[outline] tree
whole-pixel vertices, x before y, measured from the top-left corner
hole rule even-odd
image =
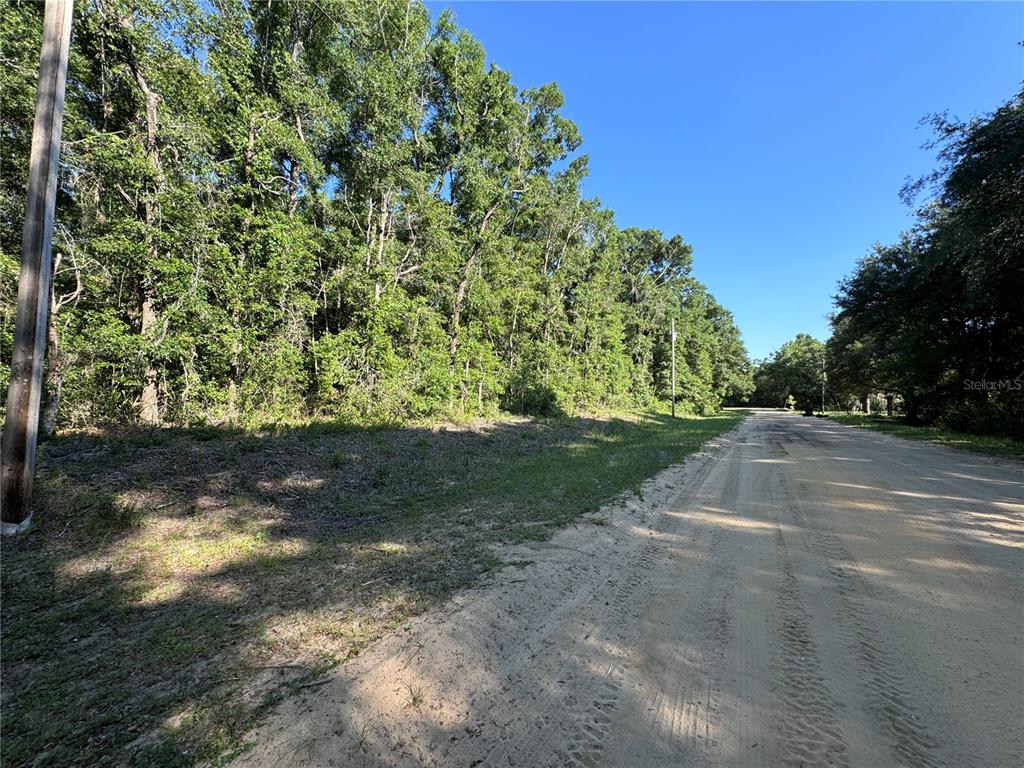
[[[526,414],[646,406],[668,398],[669,325],[674,318],[680,330],[681,408],[696,412],[715,412],[725,397],[749,385],[746,355],[732,318],[691,275],[692,250],[679,235],[616,227],[612,212],[581,194],[588,166],[577,127],[562,114],[565,99],[555,84],[521,90],[447,10],[434,19],[419,0],[280,2],[83,0],[76,12],[65,121],[65,161],[57,213],[58,235],[48,412],[54,424],[258,422],[316,417],[361,419],[490,414],[501,408]],[[17,64],[4,70],[2,163],[0,218],[18,221],[31,115],[40,13],[35,3],[14,1],[0,35],[4,50]],[[9,344],[16,247],[5,229],[0,238],[2,345]]]
[[[1024,434],[1024,400],[1021,396],[1024,355],[1024,197],[1024,91],[990,115],[963,122],[950,121],[944,116],[932,118],[940,160],[939,170],[903,190],[908,202],[927,189],[934,195],[917,211],[917,224],[894,245],[876,247],[839,286],[830,351],[852,386],[902,396],[910,421],[942,421],[958,428]]]
[[[820,402],[825,345],[807,334],[801,333],[784,345],[758,367],[753,376],[755,387],[753,400],[756,404],[771,407],[785,407],[792,396],[797,407],[809,413]]]

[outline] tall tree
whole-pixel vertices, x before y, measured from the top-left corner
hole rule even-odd
[[[681,329],[682,408],[707,413],[750,377],[732,317],[690,275],[693,251],[679,236],[616,227],[612,212],[582,194],[588,162],[557,85],[521,90],[447,10],[434,19],[419,0],[317,0],[195,2],[191,0],[83,0],[72,45],[58,230],[48,420],[73,425],[130,420],[153,424],[332,417],[364,418],[493,413],[498,408],[527,413],[644,406],[668,397],[668,327],[674,318]],[[3,71],[4,138],[0,159],[16,171],[27,152],[39,14],[34,3],[15,0],[0,39],[13,64]],[[15,245],[0,237],[3,284],[1,344],[9,344]],[[0,217],[18,219],[21,182],[15,171],[0,180]]]
[[[961,428],[1024,434],[1024,322],[1024,183],[1024,91],[990,115],[958,123],[941,116],[932,119],[941,166],[933,173],[903,191],[909,201],[926,190],[932,194],[919,210],[917,224],[894,245],[876,247],[839,286],[830,350],[855,385],[901,396],[910,420],[940,420]]]

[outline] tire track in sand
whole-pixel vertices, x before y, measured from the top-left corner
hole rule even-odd
[[[621,695],[624,675],[629,662],[627,650],[635,647],[641,631],[640,616],[655,587],[650,575],[661,571],[661,561],[667,556],[668,544],[682,523],[680,516],[667,511],[687,505],[699,492],[716,462],[705,460],[683,489],[666,502],[652,524],[650,536],[627,557],[614,586],[599,590],[583,608],[574,623],[576,627],[591,628],[601,627],[606,635],[595,638],[593,632],[576,639],[574,651],[558,667],[554,680],[563,684],[560,692],[550,686],[552,676],[545,671],[520,678],[518,687],[534,692],[542,691],[541,701],[535,701],[532,727],[521,730],[494,746],[483,759],[474,763],[482,768],[557,766],[588,767],[599,762],[608,738]]]
[[[870,594],[872,589],[860,572],[857,562],[835,533],[823,526],[816,515],[804,514],[800,493],[787,478],[783,477],[788,497],[795,500],[789,511],[795,524],[809,535],[812,546],[824,560],[826,571],[833,583],[832,588],[824,591],[835,617],[835,630],[853,652],[864,673],[862,678],[870,698],[869,710],[889,738],[892,752],[899,765],[917,768],[946,768],[946,763],[936,754],[937,746],[908,697],[905,688],[905,677],[881,641],[883,635],[869,620],[857,596]]]
[[[695,573],[686,558],[664,570],[658,595],[644,616],[643,638],[633,652],[633,662],[628,671],[626,688],[639,694],[628,714],[646,731],[657,736],[642,744],[632,742],[630,755],[616,754],[617,766],[627,759],[636,764],[663,765],[669,760],[689,765],[697,761],[710,765],[721,742],[721,683],[726,662],[725,653],[731,642],[738,550],[733,528],[720,522],[710,523],[703,512],[704,508],[730,509],[735,506],[740,484],[741,461],[731,461],[727,466],[721,490],[714,494],[698,493],[687,508],[676,513],[694,537],[680,536],[681,550],[692,557],[700,539],[707,543],[698,558],[702,566]],[[685,596],[679,592],[680,579],[687,581]],[[740,442],[732,450],[742,450]]]
[[[849,768],[848,748],[835,713],[835,702],[826,683],[809,626],[809,616],[804,606],[781,525],[777,521],[774,533],[776,546],[778,578],[776,589],[778,614],[777,639],[773,646],[773,655],[780,685],[775,692],[783,708],[779,715],[781,732],[785,750],[783,765],[795,768]]]

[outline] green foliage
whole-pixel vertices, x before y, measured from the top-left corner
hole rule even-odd
[[[611,212],[580,194],[588,169],[577,127],[560,114],[564,98],[554,83],[521,91],[447,11],[434,20],[420,2],[346,0],[253,2],[87,0],[77,6],[68,81],[61,191],[57,213],[54,325],[59,345],[50,352],[52,395],[62,383],[57,423],[74,426],[137,420],[178,424],[288,422],[313,416],[354,420],[493,414],[498,409],[540,414],[644,406],[669,397],[669,322],[679,327],[679,403],[684,411],[708,414],[751,387],[746,355],[731,316],[690,275],[692,249],[678,236],[615,226]],[[41,14],[37,2],[9,2],[0,39],[4,51],[0,263],[0,348],[9,353],[21,212],[33,109]]]
[[[928,188],[934,194],[918,211],[918,223],[895,244],[876,247],[840,285],[829,350],[839,388],[857,397],[875,391],[900,398],[910,421],[939,422],[956,429],[1024,436],[1024,155],[1024,91],[990,115],[961,123],[933,117],[942,164],[936,172],[903,190],[909,201]]]
[[[795,338],[785,344],[768,360],[762,362],[753,374],[755,389],[752,399],[756,404],[769,407],[788,407],[793,404],[801,410],[810,411],[821,405],[822,383],[825,344],[806,334],[798,334]]]

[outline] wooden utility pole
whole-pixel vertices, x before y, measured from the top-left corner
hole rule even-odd
[[[0,513],[3,534],[14,534],[28,527],[31,519],[30,502],[37,441],[52,270],[52,238],[73,0],[46,0],[36,108],[32,138],[10,381],[0,457]]]
[[[676,416],[676,340],[675,319],[673,317],[671,323],[671,414],[674,419]]]

